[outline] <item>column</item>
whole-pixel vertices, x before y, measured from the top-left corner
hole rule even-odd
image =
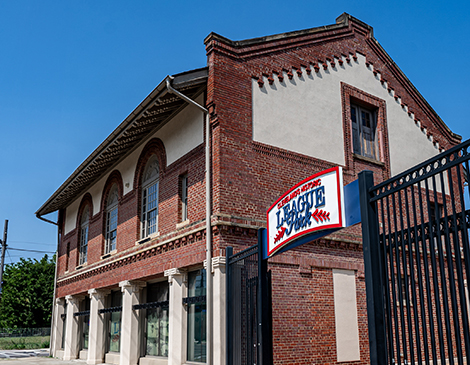
[[[89,343],[87,364],[93,365],[96,364],[103,363],[105,348],[105,329],[104,316],[97,312],[105,307],[105,297],[110,294],[110,290],[104,290],[90,289],[88,292],[90,296],[90,318],[89,339]]]
[[[80,300],[82,300],[84,296],[77,296],[67,295],[65,299],[67,303],[66,324],[66,329],[64,351],[64,360],[70,360],[78,358],[79,344],[79,339],[78,318],[73,315],[74,313],[79,311],[79,306]]]
[[[182,300],[187,294],[187,275],[185,271],[174,268],[164,272],[164,276],[168,277],[169,285],[169,344],[168,365],[178,365],[186,363],[187,314],[182,302]]]
[[[226,258],[222,256],[212,258],[213,282],[213,341],[213,365],[225,365],[226,361],[226,353],[225,351],[226,345],[226,285],[225,268]]]
[[[64,298],[56,298],[55,302],[54,319],[53,334],[51,344],[52,356],[56,357],[58,355],[57,351],[61,349],[62,339],[63,333],[63,321],[62,316],[64,313],[65,302]]]
[[[147,284],[144,282],[123,281],[119,283],[123,294],[122,303],[121,332],[120,353],[120,365],[137,365],[140,355],[139,317],[139,311],[133,310],[132,305],[139,304],[141,289]]]

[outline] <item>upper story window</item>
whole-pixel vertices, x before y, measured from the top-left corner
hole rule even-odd
[[[351,104],[350,108],[351,114],[351,121],[354,153],[377,160],[379,160],[377,135],[376,131],[377,129],[376,114],[375,112],[364,108],[357,105]]]
[[[341,89],[343,128],[345,148],[345,165],[346,169],[358,173],[369,165],[380,169],[383,180],[390,178],[390,159],[387,122],[386,105],[385,100],[379,98],[372,94],[366,92],[348,84],[341,82]]]
[[[105,254],[108,254],[116,249],[117,234],[118,216],[118,203],[119,197],[117,184],[113,184],[111,188],[107,199],[106,208],[106,221],[105,244]]]
[[[158,208],[159,174],[159,163],[156,155],[152,155],[148,161],[144,170],[142,182],[142,206],[141,229],[141,238],[147,237],[158,232]]]
[[[181,215],[180,217],[182,222],[186,221],[188,218],[188,176],[189,175],[185,174],[180,176],[180,188],[181,210]]]
[[[87,262],[87,251],[89,232],[89,227],[90,211],[88,206],[86,206],[83,211],[80,221],[80,236],[79,259],[79,266]]]

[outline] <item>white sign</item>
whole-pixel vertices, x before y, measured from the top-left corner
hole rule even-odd
[[[284,194],[271,206],[267,212],[267,253],[268,257],[297,239],[311,233],[321,230],[345,227],[343,192],[343,179],[341,167],[334,167],[314,175],[298,183]]]

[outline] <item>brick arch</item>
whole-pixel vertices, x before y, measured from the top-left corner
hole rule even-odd
[[[92,197],[90,193],[86,193],[83,197],[80,203],[76,222],[76,226],[77,228],[80,226],[82,213],[87,205],[89,208],[90,213],[90,217],[89,219],[91,220],[93,216],[93,204]]]
[[[101,210],[101,212],[104,212],[106,207],[106,202],[111,188],[114,183],[116,183],[118,188],[119,202],[122,198],[123,194],[123,182],[122,177],[119,171],[115,170],[109,175],[104,187],[100,206]]]
[[[139,189],[141,185],[141,181],[144,169],[147,162],[152,155],[156,155],[158,160],[160,173],[160,180],[166,169],[166,151],[163,142],[157,138],[153,138],[146,144],[137,162],[134,176],[133,189]]]

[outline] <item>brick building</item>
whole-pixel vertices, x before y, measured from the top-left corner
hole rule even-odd
[[[236,252],[257,243],[256,230],[266,225],[265,211],[282,193],[302,179],[331,167],[342,165],[345,185],[356,179],[360,170],[372,170],[378,183],[460,142],[374,38],[370,26],[344,13],[332,25],[236,42],[212,33],[206,39],[207,67],[165,78],[56,191],[37,212],[38,217],[58,210],[59,247],[52,347],[54,357],[87,359],[87,363],[147,364],[225,363],[225,247],[232,246]],[[279,364],[302,364],[348,362],[368,363],[368,339],[360,227],[355,226],[276,256],[268,262],[272,271],[274,363]],[[208,258],[212,274],[206,276]],[[206,336],[207,320],[212,333]]]

